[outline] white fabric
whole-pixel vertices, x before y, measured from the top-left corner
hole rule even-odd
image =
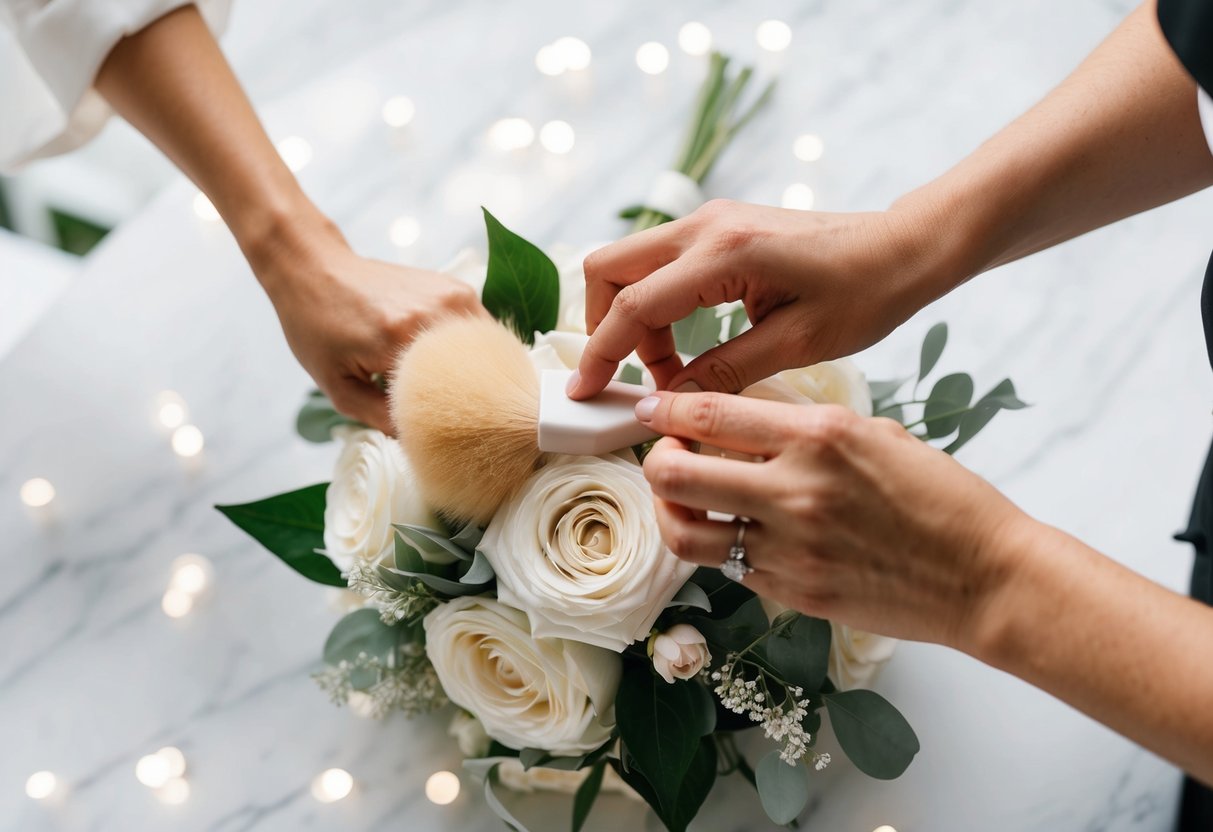
[[[190,0],[0,0],[0,171],[10,171],[32,159],[65,152],[85,143],[99,132],[113,112],[93,88],[94,79],[109,52],[123,37],[137,32],[174,9],[190,4]],[[219,33],[226,24],[231,0],[198,0],[197,5],[211,30]]]
[[[1197,91],[1197,99],[1198,111],[1202,127],[1211,152],[1213,152],[1213,98],[1202,88],[1198,86]]]
[[[686,216],[703,204],[705,198],[697,182],[679,171],[667,170],[658,174],[643,204],[647,208],[677,219]]]

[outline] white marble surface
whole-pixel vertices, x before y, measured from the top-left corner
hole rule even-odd
[[[425,776],[457,761],[439,726],[396,719],[376,724],[333,709],[307,678],[334,617],[323,592],[289,572],[210,509],[324,479],[334,452],[294,439],[290,423],[307,381],[284,346],[275,318],[226,231],[193,216],[192,190],[180,182],[98,249],[66,297],[0,366],[0,563],[0,828],[15,830],[490,830],[500,826],[473,794],[437,808],[421,792]],[[990,4],[972,0],[716,3],[367,3],[271,5],[278,23],[239,10],[229,44],[275,136],[305,135],[316,151],[301,180],[364,253],[433,267],[480,237],[479,203],[540,244],[603,239],[623,232],[612,211],[635,200],[673,152],[702,62],[675,52],[669,73],[649,79],[632,62],[637,45],[652,38],[673,45],[678,26],[693,15],[709,23],[722,47],[783,75],[777,101],[722,160],[709,192],[771,204],[791,181],[810,183],[823,210],[875,209],[946,167],[1055,84],[1128,11],[1128,2]],[[1011,373],[1034,409],[1001,417],[961,457],[1031,511],[1172,588],[1184,587],[1191,554],[1168,536],[1181,526],[1208,437],[1213,390],[1197,310],[1213,200],[1206,194],[1103,231],[978,280],[923,313],[862,359],[874,376],[911,369],[921,333],[937,319],[951,321],[954,339],[943,366],[975,371],[981,384]],[[1171,767],[1027,685],[942,648],[906,644],[878,685],[916,725],[924,750],[902,780],[874,784],[840,763],[818,778],[803,829],[866,832],[886,822],[903,831],[1166,832],[1173,822],[1179,775]],[[502,157],[484,145],[485,128],[504,115],[570,121],[579,143],[567,158],[533,150]],[[158,607],[173,556],[192,550],[213,559],[217,582],[210,597],[184,620],[168,620]],[[132,776],[136,758],[170,742],[188,755],[192,796],[183,806],[163,806]],[[165,387],[182,393],[208,444],[197,464],[182,464],[152,421],[153,397]],[[770,829],[748,787],[736,782],[716,793],[696,827],[704,831]],[[578,77],[545,78],[533,68],[535,49],[562,34],[579,34],[595,49],[592,69]],[[334,764],[354,773],[358,791],[343,803],[319,805],[307,794],[310,778]],[[753,25],[773,15],[793,23],[793,48],[777,57],[757,53]],[[63,800],[37,805],[22,794],[26,776],[47,767],[69,784]],[[377,117],[383,98],[403,91],[419,108],[409,131],[390,131]],[[29,512],[16,498],[21,482],[45,475],[59,490],[50,512]],[[597,829],[654,828],[639,807],[615,798]],[[391,218],[407,212],[422,222],[421,242],[401,252],[386,237]],[[825,138],[825,157],[809,165],[791,157],[792,137],[808,130]],[[530,799],[522,811],[565,822],[567,802]],[[1208,639],[1180,633],[1200,650]]]

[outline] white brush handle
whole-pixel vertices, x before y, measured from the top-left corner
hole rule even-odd
[[[645,386],[615,381],[610,382],[602,393],[586,401],[573,401],[565,392],[572,370],[544,370],[541,375],[538,432],[539,449],[545,452],[584,455],[600,455],[644,442],[657,436],[634,417],[635,403],[652,393]]]

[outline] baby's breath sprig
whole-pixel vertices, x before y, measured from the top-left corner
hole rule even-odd
[[[439,605],[440,601],[426,585],[416,580],[410,580],[403,584],[390,580],[378,565],[358,561],[345,575],[350,590],[364,597],[379,611],[383,623],[393,625],[401,622],[412,623],[418,620]]]
[[[423,650],[404,654],[396,667],[387,667],[379,657],[361,653],[353,660],[343,660],[336,665],[328,667],[313,676],[319,687],[327,693],[332,701],[339,706],[349,704],[354,694],[362,694],[366,716],[378,719],[397,709],[409,716],[430,712],[446,705],[448,701],[432,665]],[[363,674],[374,674],[378,679],[363,690],[354,687],[354,677]]]

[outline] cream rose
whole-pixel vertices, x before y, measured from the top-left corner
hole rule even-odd
[[[649,643],[649,650],[654,669],[668,683],[673,683],[675,679],[687,680],[692,678],[711,662],[711,657],[705,638],[694,626],[682,623],[652,637]]]
[[[498,775],[503,785],[516,792],[528,793],[542,791],[570,794],[575,794],[590,772],[589,768],[571,771],[536,766],[528,770],[523,767],[520,760],[513,758],[502,760],[498,769]],[[637,793],[618,776],[612,767],[606,766],[600,791],[607,793],[617,793],[638,801],[643,801],[642,797]]]
[[[615,724],[614,701],[621,674],[621,659],[611,652],[574,641],[533,637],[525,613],[487,597],[460,597],[439,606],[425,617],[426,651],[447,696],[454,703],[476,715],[489,736],[512,748],[538,748],[556,755],[579,755],[596,749],[609,739]]]
[[[479,546],[497,573],[499,599],[528,613],[535,637],[563,637],[618,651],[646,637],[661,612],[691,575],[696,567],[677,558],[665,547],[658,530],[650,492],[640,466],[617,457],[560,456],[538,471],[518,493],[500,508],[489,525]]]
[[[748,397],[795,403],[839,404],[865,417],[872,416],[872,401],[869,387],[865,376],[850,359],[837,359],[802,368],[784,371],[748,387],[742,393]]]
[[[892,656],[898,643],[897,639],[853,629],[845,625],[832,623],[832,633],[830,659],[830,677],[840,690],[869,687],[879,672]]]
[[[394,554],[394,523],[441,528],[439,520],[423,502],[406,459],[398,444],[375,429],[347,429],[336,432],[344,442],[326,496],[324,539],[325,552],[343,572],[350,570],[357,559],[375,564]],[[449,562],[450,555],[435,548],[421,553],[428,560]]]

